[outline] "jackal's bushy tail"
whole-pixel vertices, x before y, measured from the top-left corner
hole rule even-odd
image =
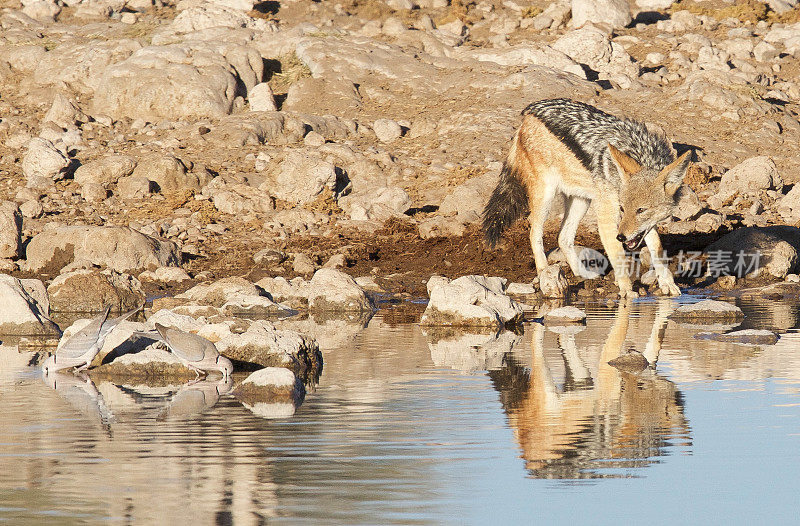
[[[498,184],[494,190],[484,210],[482,227],[487,245],[495,246],[504,231],[519,218],[529,213],[529,206],[527,194],[517,158],[516,138],[515,143],[512,147],[508,157],[504,163]]]

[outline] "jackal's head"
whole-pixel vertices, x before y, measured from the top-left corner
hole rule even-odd
[[[677,205],[676,193],[686,176],[690,161],[691,151],[686,152],[673,162],[660,171],[641,166],[633,159],[609,144],[609,151],[624,183],[619,196],[621,212],[617,239],[622,242],[627,250],[635,250],[641,247],[647,234],[660,222],[670,217]]]

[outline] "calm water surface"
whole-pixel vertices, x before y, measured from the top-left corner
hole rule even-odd
[[[615,307],[587,307],[590,316],[584,328],[545,327],[531,322],[520,335],[427,334],[414,324],[390,325],[378,315],[365,326],[342,323],[285,322],[319,337],[326,363],[321,378],[294,415],[268,419],[251,412],[226,392],[231,387],[211,381],[189,387],[88,383],[68,373],[46,383],[29,363],[30,355],[8,345],[0,347],[0,521],[12,524],[260,524],[264,523],[475,524],[550,521],[601,524],[640,520],[655,524],[797,522],[800,515],[800,341],[797,306],[778,302],[742,305],[748,315],[742,327],[770,328],[782,336],[776,345],[757,347],[695,339],[694,334],[710,329],[668,321],[674,302],[642,302]],[[656,365],[637,374],[621,373],[605,362],[635,348]]]

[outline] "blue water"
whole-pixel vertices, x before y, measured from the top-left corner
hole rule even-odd
[[[202,412],[162,418],[178,388],[98,382],[95,386],[112,418],[100,411],[90,389],[67,395],[64,387],[48,387],[12,346],[0,349],[0,521],[12,524],[257,524],[266,522],[344,524],[482,524],[525,523],[616,524],[640,521],[650,524],[797,523],[800,452],[800,338],[773,305],[748,311],[749,323],[781,328],[779,344],[757,348],[693,339],[700,329],[665,320],[662,305],[645,302],[632,307],[629,312],[593,306],[586,328],[575,334],[561,334],[530,323],[522,336],[440,340],[412,325],[388,326],[379,315],[351,338],[323,350],[326,364],[318,384],[292,416],[274,419],[259,418],[228,394]],[[655,367],[635,375],[622,374],[604,364],[608,353],[619,355],[618,347],[652,353],[654,326],[664,325]]]

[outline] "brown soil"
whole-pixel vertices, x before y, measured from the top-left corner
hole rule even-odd
[[[309,237],[295,238],[273,247],[286,252],[301,252],[309,255],[319,263],[323,263],[333,254],[342,253],[347,256],[348,266],[341,269],[354,277],[371,275],[387,292],[413,298],[427,298],[425,284],[431,275],[441,275],[451,278],[472,274],[506,277],[510,282],[530,282],[536,275],[526,222],[520,221],[507,231],[502,241],[494,248],[487,247],[478,226],[471,227],[461,237],[420,238],[413,223],[400,220],[392,220],[372,235],[353,231],[339,231],[330,237]],[[289,279],[298,275],[291,268],[291,260],[272,267],[260,266],[253,263],[252,254],[266,247],[252,239],[252,230],[248,237],[244,226],[241,233],[228,235],[223,243],[210,249],[208,256],[189,261],[184,266],[192,274],[205,270],[211,271],[215,279],[237,274],[255,282],[265,276],[283,276]],[[724,233],[688,236],[661,235],[667,253],[702,249]],[[579,232],[575,243],[602,251],[602,245],[596,233]],[[547,250],[557,247],[556,235],[557,225],[551,224],[543,242]]]

